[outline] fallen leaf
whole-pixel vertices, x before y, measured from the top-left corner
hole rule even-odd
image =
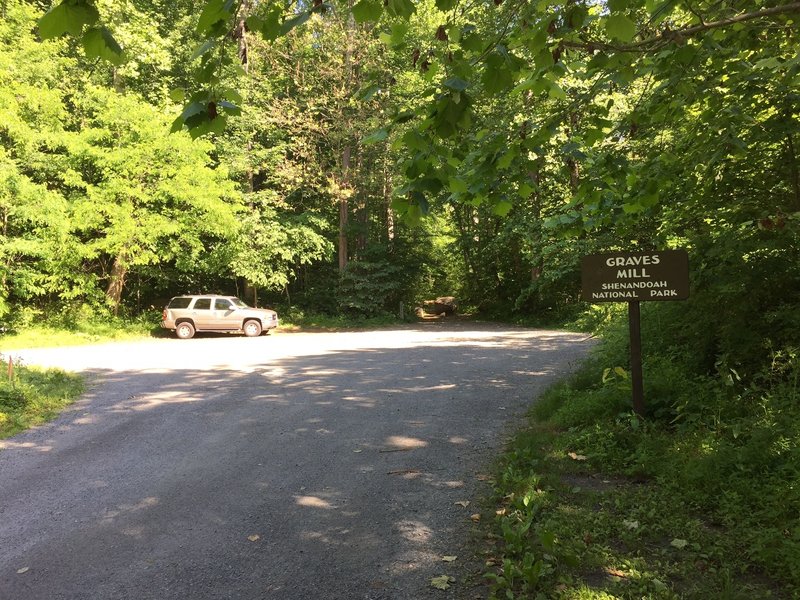
[[[567,454],[569,455],[568,456],[574,460],[579,461],[584,461],[588,458],[584,455],[576,454],[575,452],[571,452]]]
[[[673,539],[670,545],[680,550],[684,549],[688,544],[688,540],[681,539],[675,538],[677,539]]]
[[[457,558],[457,556],[442,556],[441,560],[444,562],[454,562]]]
[[[17,570],[17,574],[22,574],[27,572],[28,570],[29,572],[29,567],[24,567]]]
[[[455,578],[445,575],[435,577],[431,578],[431,586],[437,589],[444,590],[448,589],[450,586],[450,584],[455,582]]]
[[[457,501],[453,504],[460,506],[465,507],[469,506],[470,502],[470,501],[465,500],[463,501]]]
[[[629,529],[633,530],[638,529],[639,525],[639,522],[634,520],[623,520],[623,525]]]
[[[479,522],[481,519],[481,515],[478,513],[471,515],[470,517],[473,522]]]
[[[260,535],[255,534],[253,535],[248,536],[248,540],[252,542],[258,541],[260,539]]]

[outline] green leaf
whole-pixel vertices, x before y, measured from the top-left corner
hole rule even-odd
[[[311,16],[311,12],[303,12],[289,19],[285,20],[281,26],[280,30],[280,34],[284,35],[290,32],[292,29],[305,23],[309,20]]]
[[[408,149],[418,151],[423,151],[427,150],[429,145],[428,142],[418,131],[411,129],[403,136],[402,140],[404,144]]]
[[[555,548],[555,534],[550,531],[541,531],[539,534],[540,541],[544,549],[548,552],[553,552]]]
[[[513,84],[514,76],[512,72],[508,69],[506,60],[499,52],[494,52],[487,57],[485,67],[481,78],[481,82],[486,92],[493,95],[499,93]]]
[[[544,49],[534,57],[534,63],[537,69],[546,69],[552,67],[555,63],[552,52],[548,49]]]
[[[618,14],[611,14],[606,21],[606,30],[610,37],[625,42],[631,42],[634,38],[636,34],[636,25],[631,19],[624,15]]]
[[[777,57],[769,57],[771,58],[762,59],[758,61],[754,64],[754,69],[764,69],[775,70],[780,69],[782,65],[780,61]]]
[[[226,100],[222,100],[217,103],[217,106],[221,108],[228,114],[236,116],[240,116],[242,111],[240,107]]]
[[[457,4],[457,0],[436,0],[435,4],[440,11],[445,12],[452,10]]]
[[[551,83],[550,88],[548,94],[551,98],[559,100],[567,100],[567,94],[559,85],[555,83]]]
[[[193,61],[198,58],[204,55],[216,47],[218,41],[214,38],[209,38],[196,48],[190,57],[190,61]]]
[[[386,8],[390,15],[403,18],[407,20],[417,11],[412,1],[413,0],[387,0]]]
[[[474,53],[479,53],[483,51],[485,47],[485,42],[480,36],[471,30],[467,31],[466,27],[462,29],[462,34],[460,44],[464,49]]]
[[[455,77],[445,80],[442,85],[447,88],[456,91],[460,92],[466,90],[469,86],[469,82],[459,78]]]
[[[362,101],[369,101],[381,90],[381,86],[378,84],[372,84],[364,87],[357,91],[354,97]]]
[[[361,142],[365,145],[370,145],[386,140],[388,137],[388,132],[386,128],[381,128],[364,137]]]
[[[182,88],[175,88],[169,91],[169,98],[175,102],[182,102],[185,100],[186,94],[185,90]]]
[[[517,194],[520,198],[525,199],[529,198],[535,190],[532,186],[527,183],[523,183],[518,189]]]
[[[185,107],[180,117],[183,121],[187,121],[193,116],[207,112],[207,104],[202,102],[197,101],[193,101]]]
[[[185,124],[184,120],[182,116],[178,116],[173,122],[169,133],[174,133],[178,132],[182,130]]]
[[[245,21],[246,26],[248,30],[253,31],[260,31],[264,25],[264,21],[261,17],[255,16],[249,16]]]
[[[39,35],[43,40],[55,38],[67,33],[78,37],[85,25],[94,25],[99,19],[99,14],[92,1],[86,0],[66,0],[53,7],[38,20]]]
[[[409,110],[407,110],[399,113],[392,119],[394,123],[402,124],[407,122],[411,120],[416,116],[414,112]]]
[[[267,15],[263,22],[260,32],[263,38],[268,41],[276,40],[281,34],[282,18],[282,14],[279,7],[274,7]]]
[[[467,192],[468,190],[467,184],[459,178],[455,177],[451,177],[449,180],[449,188],[452,193],[457,194],[462,194]]]
[[[508,168],[511,164],[518,154],[517,150],[512,148],[512,149],[508,151],[498,159],[496,165],[499,170],[504,170]]]
[[[379,20],[383,12],[383,7],[381,3],[376,2],[369,0],[362,0],[352,8],[353,19],[358,23],[373,22]]]
[[[109,30],[104,27],[102,28],[91,28],[86,31],[83,37],[83,44],[85,52],[88,58],[100,58],[108,61],[115,65],[120,65],[123,61],[123,53],[122,49],[113,37]]]
[[[220,92],[220,97],[221,97],[235,104],[242,104],[244,101],[242,96],[237,90],[233,89],[225,89]]]
[[[228,3],[224,0],[207,0],[201,12],[196,29],[197,32],[201,34],[209,32],[218,21],[226,20],[231,17],[230,11],[226,10]]]
[[[637,203],[627,203],[622,206],[624,214],[634,214],[642,212],[644,209],[644,207]]]
[[[513,203],[506,201],[500,201],[494,205],[493,209],[493,213],[498,216],[503,217],[507,216],[513,207]]]
[[[601,140],[605,138],[605,134],[603,130],[599,128],[589,130],[584,133],[584,141],[588,146],[592,146]]]

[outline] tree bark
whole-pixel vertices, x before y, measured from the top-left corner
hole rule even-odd
[[[794,195],[794,204],[793,202],[794,211],[800,211],[800,175],[798,171],[797,157],[795,151],[792,134],[787,131],[787,145],[789,157],[789,163],[791,183]]]
[[[340,192],[339,209],[339,244],[338,249],[339,267],[340,273],[346,268],[348,260],[348,243],[347,236],[348,214],[348,200],[347,193],[349,185],[349,176],[351,145],[346,144],[342,154],[342,184]]]
[[[580,175],[580,170],[578,162],[574,158],[569,157],[566,162],[569,170],[570,180],[570,190],[574,193],[578,190]],[[570,135],[574,135],[576,131],[578,122],[578,115],[575,111],[570,114]]]
[[[113,310],[113,315],[118,315],[121,298],[125,283],[125,279],[128,272],[127,260],[124,253],[120,253],[115,259],[112,268],[110,280],[106,292],[106,297]]]

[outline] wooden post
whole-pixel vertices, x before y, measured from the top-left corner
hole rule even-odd
[[[638,300],[628,302],[629,327],[630,335],[630,369],[631,373],[633,408],[635,413],[640,417],[644,417],[644,404],[641,339],[640,304]]]

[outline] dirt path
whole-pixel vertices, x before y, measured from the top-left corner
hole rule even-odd
[[[0,600],[115,599],[374,599],[475,598],[464,559],[477,498],[487,490],[480,477],[502,444],[503,435],[540,390],[577,360],[589,346],[581,335],[481,324],[432,323],[416,327],[368,332],[281,334],[261,338],[221,337],[155,341],[21,353],[23,361],[87,372],[93,383],[89,392],[54,423],[0,442]],[[451,574],[458,580],[446,593],[430,588],[430,577]],[[444,555],[461,556],[453,563],[441,562]]]

